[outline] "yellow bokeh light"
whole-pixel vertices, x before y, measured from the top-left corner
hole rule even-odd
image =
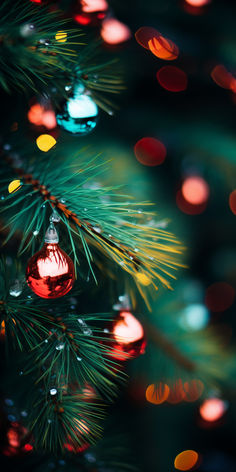
[[[66,42],[67,40],[67,33],[64,31],[58,31],[55,36],[56,41],[61,42]]]
[[[136,276],[136,277],[138,281],[141,285],[147,286],[151,284],[151,279],[148,278],[145,274],[141,273],[137,273]]]
[[[13,193],[20,189],[20,188],[22,185],[21,181],[19,180],[14,180],[9,184],[8,189],[9,193]]]
[[[48,134],[42,134],[36,139],[36,143],[39,149],[44,152],[48,152],[56,143],[56,141],[54,137]]]
[[[177,470],[186,471],[190,470],[195,466],[198,461],[199,456],[197,452],[193,450],[185,450],[176,456],[174,463],[174,465]]]

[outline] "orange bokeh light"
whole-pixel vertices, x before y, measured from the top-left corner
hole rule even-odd
[[[236,215],[236,189],[234,190],[230,193],[229,200],[229,205],[232,212],[232,213]]]
[[[140,27],[135,34],[135,37],[138,43],[143,47],[150,50],[156,56],[161,59],[168,60],[173,60],[177,58],[179,54],[179,50],[176,44],[174,44],[171,40],[166,38],[158,31],[154,28],[150,27]]]
[[[159,35],[158,38],[154,37],[148,41],[148,45],[151,52],[156,56],[161,59],[168,60],[173,60],[177,59],[179,52],[178,47],[170,40],[165,39],[162,35]]]
[[[209,194],[209,187],[207,183],[202,177],[198,176],[193,176],[185,179],[182,185],[182,194],[185,200],[189,203],[195,205],[199,205],[204,203],[208,200]]]
[[[180,92],[186,90],[188,82],[188,78],[186,73],[184,71],[177,67],[173,66],[165,66],[158,70],[158,71],[156,75],[158,81],[161,86],[165,89],[171,92]]]
[[[56,117],[54,112],[52,109],[48,109],[38,103],[34,104],[34,106],[33,104],[27,114],[29,122],[37,126],[44,126],[48,129],[52,129],[56,127],[57,126]]]
[[[174,463],[175,468],[182,471],[186,471],[190,470],[197,464],[199,457],[198,453],[196,451],[192,450],[185,450],[176,456]]]
[[[233,303],[235,298],[235,289],[229,284],[225,282],[216,282],[208,287],[206,291],[205,302],[209,310],[216,312],[224,311],[230,307]]]
[[[114,18],[107,18],[102,22],[102,26],[101,31],[100,33],[103,40],[108,44],[112,45],[116,45],[126,41],[131,38],[131,32],[128,26]]]
[[[164,162],[166,155],[166,149],[163,143],[155,138],[149,137],[144,137],[137,142],[134,147],[134,152],[137,159],[141,164],[149,166],[154,166],[162,164]]]
[[[155,404],[161,404],[167,400],[169,393],[170,390],[168,385],[161,382],[160,381],[157,385],[151,384],[147,387],[146,392],[146,398],[148,402]]]
[[[185,392],[183,386],[182,380],[180,379],[179,379],[170,386],[170,391],[167,400],[167,402],[171,404],[175,404],[179,403],[184,400],[185,396]]]
[[[0,336],[4,337],[5,335],[5,328],[6,330],[5,326],[5,322],[3,319],[0,326]]]
[[[218,420],[222,417],[226,410],[226,403],[222,400],[218,398],[209,398],[204,401],[201,405],[199,409],[202,419],[208,422],[214,422]]]
[[[194,402],[199,399],[202,394],[204,389],[204,385],[203,384],[200,380],[196,379],[193,379],[188,382],[184,382],[184,384],[183,386],[185,395],[184,396],[184,400],[188,402]]]

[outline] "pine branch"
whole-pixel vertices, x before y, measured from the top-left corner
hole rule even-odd
[[[62,72],[66,77],[73,71],[75,60],[77,56],[76,48],[79,44],[77,39],[79,35],[77,30],[67,29],[67,20],[58,19],[58,12],[49,12],[46,8],[34,6],[31,2],[18,0],[11,5],[9,1],[5,0],[0,6],[0,86],[8,92],[12,89],[17,88],[24,91],[30,88],[37,91],[51,79],[60,78]],[[67,42],[56,41],[56,33],[62,30],[67,37]]]
[[[14,177],[14,171],[20,178],[23,185],[16,193],[8,195],[2,203],[2,214],[7,214],[7,219],[6,225],[10,230],[7,240],[20,228],[23,232],[22,250],[31,245],[35,238],[33,234],[33,230],[41,231],[53,208],[56,208],[60,216],[64,233],[70,241],[76,265],[79,259],[78,250],[78,242],[80,242],[79,250],[85,253],[90,268],[95,278],[92,265],[97,253],[101,253],[116,263],[127,272],[132,275],[141,292],[148,286],[157,289],[157,281],[170,289],[169,277],[175,278],[173,271],[182,266],[177,257],[182,251],[182,247],[174,235],[159,227],[153,223],[154,212],[140,210],[140,206],[147,207],[151,205],[145,201],[143,204],[127,201],[127,196],[120,193],[117,188],[107,187],[93,188],[90,182],[98,177],[105,169],[101,157],[89,160],[83,151],[68,162],[60,158],[56,152],[52,152],[51,157],[37,159],[30,163],[31,167],[30,173],[25,169],[17,167],[9,171],[8,178],[4,172],[4,182],[9,181]],[[54,162],[58,162],[56,168]]]

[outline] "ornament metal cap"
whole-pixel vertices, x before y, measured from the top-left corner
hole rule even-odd
[[[45,243],[57,244],[59,241],[59,236],[57,231],[53,223],[51,222],[46,232],[44,242],[45,240]]]

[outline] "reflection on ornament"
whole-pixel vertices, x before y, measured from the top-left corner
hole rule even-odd
[[[98,115],[98,108],[96,104],[93,100],[89,95],[85,93],[83,86],[79,85],[75,89],[73,96],[67,101],[64,104],[61,112],[57,114],[57,121],[58,125],[66,131],[73,134],[77,134],[84,135],[89,133],[96,127]]]
[[[10,288],[9,290],[9,294],[12,296],[17,297],[20,295],[21,295],[23,286],[22,282],[20,280],[16,279],[14,283]]]
[[[17,179],[18,180],[14,180],[9,184],[8,188],[8,192],[10,193],[13,193],[20,189],[20,188],[22,185],[21,181]]]
[[[43,298],[51,299],[61,297],[68,293],[72,288],[75,278],[75,274],[73,262],[70,258],[58,245],[59,240],[58,235],[53,223],[51,223],[46,233],[45,242],[41,250],[36,253],[29,261],[26,271],[26,278],[29,286],[35,294]]]
[[[68,436],[67,442],[64,444],[64,448],[71,452],[78,453],[84,452],[89,446],[87,442],[87,437],[88,437],[90,433],[90,429],[86,422],[83,420],[77,418],[73,418],[73,422],[75,423],[74,430],[75,435],[78,437],[78,442],[80,446],[77,445],[74,437]]]
[[[117,319],[113,323],[112,331],[115,342],[112,345],[112,351],[109,355],[114,358],[124,361],[131,358],[135,358],[144,353],[146,345],[146,340],[143,327],[139,321],[128,311],[121,311]]]

